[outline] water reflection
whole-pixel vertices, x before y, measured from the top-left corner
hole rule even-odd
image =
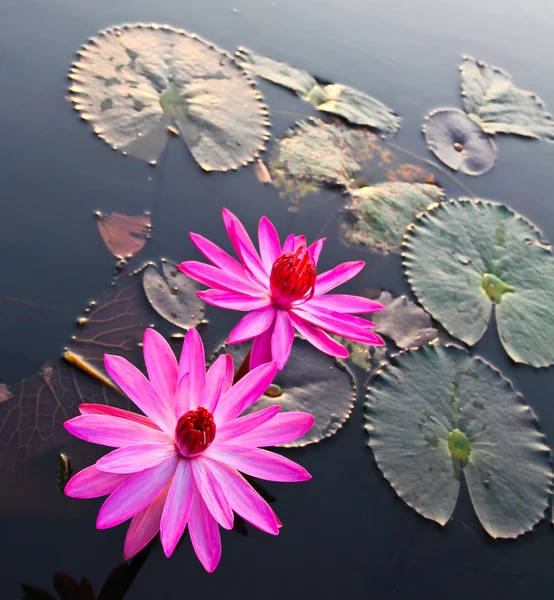
[[[62,572],[56,572],[53,577],[53,585],[56,595],[52,594],[42,589],[26,584],[21,584],[21,589],[24,595],[22,600],[121,600],[125,597],[137,575],[149,556],[152,544],[151,544],[129,561],[123,562],[116,566],[109,575],[97,596],[91,583],[88,578],[84,577],[79,582],[69,575]]]

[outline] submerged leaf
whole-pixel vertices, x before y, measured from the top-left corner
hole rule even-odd
[[[442,108],[434,110],[426,116],[423,131],[429,148],[439,160],[455,171],[459,170],[467,175],[478,176],[484,174],[493,167],[496,159],[496,147],[490,135],[484,132],[482,127],[461,110],[454,108]]]
[[[346,85],[338,84],[320,85],[313,76],[304,71],[296,69],[286,64],[255,53],[245,48],[239,48],[236,54],[238,63],[245,68],[263,78],[292,90],[305,101],[309,102],[318,110],[342,117],[353,124],[368,126],[389,133],[396,133],[400,127],[402,119],[383,103],[368,95]]]
[[[178,270],[175,264],[162,258],[161,265],[161,272],[152,262],[144,269],[143,280],[143,288],[149,303],[160,316],[172,324],[184,329],[188,329],[203,322],[205,309],[204,302],[196,296],[196,292],[200,289],[194,281]]]
[[[6,401],[10,399],[12,395],[7,385],[5,384],[0,384],[0,403],[6,402]]]
[[[385,142],[366,129],[356,129],[340,123],[328,124],[319,119],[311,119],[307,121],[300,121],[283,136],[271,149],[269,167],[275,186],[286,199],[293,203],[322,186],[340,187],[351,194],[357,193],[361,188],[388,180],[433,183],[435,177],[414,165],[402,163]]]
[[[466,112],[477,120],[484,131],[491,134],[502,133],[519,135],[554,142],[554,122],[551,114],[547,112],[543,102],[533,93],[515,86],[509,74],[503,70],[466,56],[461,66],[462,92],[463,101]]]
[[[475,344],[486,331],[494,305],[499,336],[508,355],[515,361],[538,367],[554,364],[554,322],[549,309],[554,293],[554,257],[539,231],[528,221],[505,206],[487,201],[462,199],[434,206],[420,216],[406,234],[405,271],[414,292],[422,306],[452,334],[470,345]]]
[[[450,519],[456,505],[462,473],[465,478],[476,514],[487,533],[494,538],[513,538],[529,530],[543,517],[551,494],[552,473],[550,463],[550,451],[537,427],[537,420],[532,411],[502,375],[482,360],[473,358],[460,348],[428,346],[418,350],[410,350],[396,357],[376,375],[368,393],[366,425],[377,464],[400,498],[422,515],[443,525]]]
[[[231,56],[193,34],[164,25],[137,24],[113,27],[101,32],[80,50],[78,59],[71,68],[70,99],[84,120],[90,121],[95,133],[109,144],[124,153],[154,163],[163,151],[168,139],[168,127],[173,126],[183,139],[198,164],[206,171],[233,169],[252,161],[268,137],[267,110],[254,83],[246,71],[237,65]]]
[[[306,341],[295,337],[290,357],[283,370],[277,373],[274,382],[281,390],[281,394],[275,394],[275,390],[271,390],[259,399],[247,412],[252,412],[277,404],[282,406],[281,412],[288,411],[298,411],[310,413],[315,417],[315,423],[303,437],[282,446],[287,447],[299,447],[318,442],[335,434],[343,425],[350,415],[355,401],[355,384],[352,375],[333,358],[322,353]],[[240,343],[221,347],[216,354],[227,353],[232,354],[236,370],[249,351],[251,343]]]
[[[344,241],[349,245],[375,250],[382,253],[393,252],[399,252],[402,239],[406,228],[411,222],[417,213],[434,203],[444,200],[444,192],[437,186],[428,184],[395,182],[363,187],[352,194],[351,200],[343,214],[340,228]]]
[[[96,215],[98,227],[100,234],[109,251],[117,258],[123,259],[128,258],[139,252],[144,246],[149,237],[151,226],[151,218],[148,213],[130,216],[114,212],[107,216],[97,211]]]

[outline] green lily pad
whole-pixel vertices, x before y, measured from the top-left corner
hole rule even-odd
[[[348,245],[374,250],[383,253],[400,251],[401,242],[406,228],[412,221],[415,215],[433,203],[440,202],[446,198],[442,189],[434,185],[419,183],[387,182],[371,186],[365,186],[354,192],[342,215],[340,229],[344,243]]]
[[[203,301],[195,295],[201,288],[197,283],[178,270],[175,264],[162,258],[160,271],[154,263],[149,263],[144,270],[142,282],[145,294],[152,308],[163,318],[174,325],[186,330],[204,322],[205,305]]]
[[[274,144],[270,152],[269,168],[274,185],[285,199],[294,204],[309,193],[315,191],[324,186],[333,188],[338,187],[352,195],[359,193],[362,188],[386,181],[418,183],[434,183],[434,175],[415,165],[403,163],[384,141],[368,130],[353,128],[341,123],[328,124],[319,119],[310,119],[306,121],[300,121]]]
[[[82,47],[71,69],[70,99],[83,119],[90,122],[96,134],[114,148],[126,154],[155,163],[167,143],[168,129],[181,136],[198,164],[206,171],[234,169],[253,160],[269,137],[267,111],[255,84],[247,72],[236,64],[231,56],[195,35],[165,25],[149,24],[115,26],[101,32]]]
[[[465,478],[476,514],[487,533],[494,538],[513,538],[531,529],[544,515],[551,493],[552,473],[550,463],[550,451],[538,429],[535,415],[507,380],[496,370],[480,359],[473,358],[458,347],[427,346],[420,349],[407,351],[397,356],[375,376],[368,393],[366,425],[377,464],[400,498],[423,516],[444,525],[452,516],[458,496],[461,476]]]
[[[300,411],[312,414],[316,422],[305,435],[282,447],[301,447],[318,442],[335,434],[345,423],[352,411],[356,397],[356,389],[353,375],[333,358],[324,354],[303,339],[295,338],[289,359],[283,370],[277,373],[272,387],[247,412],[255,411],[278,404],[282,406],[281,412],[290,411]],[[251,342],[224,346],[219,349],[212,359],[224,352],[232,355],[236,370],[243,361],[251,346]]]
[[[508,73],[500,68],[478,61],[466,55],[461,66],[462,94],[465,111],[479,124],[486,133],[492,134],[499,133],[512,134],[554,142],[554,122],[550,113],[548,113],[542,100],[533,93],[517,87]]]
[[[462,199],[437,205],[423,213],[409,228],[405,238],[404,268],[411,286],[420,303],[449,333],[470,345],[475,344],[486,331],[494,305],[500,339],[507,353],[514,361],[540,368],[554,363],[554,322],[548,308],[554,295],[554,260],[550,247],[531,223],[504,205],[478,200]]]
[[[400,127],[402,119],[384,104],[372,97],[360,91],[345,85],[339,84],[320,85],[314,77],[306,72],[292,67],[285,63],[268,58],[241,47],[236,54],[238,64],[259,76],[272,82],[292,90],[300,97],[321,111],[342,117],[352,124],[368,126],[389,133],[396,133]]]

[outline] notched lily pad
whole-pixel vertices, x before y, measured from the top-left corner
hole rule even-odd
[[[365,125],[389,133],[396,133],[400,127],[402,119],[384,104],[372,97],[351,87],[340,84],[319,84],[313,76],[306,72],[292,67],[285,63],[268,58],[241,47],[236,54],[238,64],[263,78],[292,90],[301,98],[314,106],[318,110],[342,117],[354,125]]]
[[[274,183],[281,195],[295,205],[301,198],[323,186],[338,187],[353,195],[365,187],[385,181],[404,181],[414,183],[434,183],[434,176],[417,166],[402,162],[386,143],[368,130],[356,129],[340,123],[328,124],[319,119],[310,119],[306,121],[300,121],[274,144],[270,152],[269,169]]]
[[[476,60],[469,56],[465,56],[460,67],[462,84],[462,96],[466,112],[479,123],[484,131],[491,134],[501,133],[517,135],[554,142],[554,123],[542,100],[533,93],[517,87],[508,73],[502,69]]]
[[[154,263],[149,263],[144,270],[142,279],[144,292],[151,306],[160,316],[174,325],[183,329],[188,329],[204,322],[205,305],[203,301],[195,295],[200,289],[197,283],[178,270],[175,264],[162,258],[161,263],[161,272]]]
[[[428,147],[438,159],[452,169],[469,175],[476,176],[484,174],[493,167],[497,156],[496,147],[490,135],[486,133],[478,123],[461,110],[454,108],[441,108],[432,111],[425,119],[423,130]]]
[[[295,338],[290,357],[284,369],[276,375],[274,382],[278,387],[271,389],[254,404],[248,412],[259,410],[278,403],[282,407],[281,411],[302,411],[314,415],[315,422],[311,429],[301,438],[283,446],[288,447],[301,447],[318,442],[335,434],[344,424],[350,415],[356,398],[356,390],[353,375],[334,359],[315,349],[311,344],[299,338]],[[232,354],[236,370],[251,347],[251,342],[224,346],[216,354],[224,353]]]
[[[130,258],[141,250],[150,236],[151,226],[151,217],[149,213],[130,216],[114,212],[106,216],[100,212],[96,212],[98,228],[102,238],[108,249],[115,257],[121,259]]]
[[[551,493],[552,473],[550,463],[550,451],[538,429],[535,415],[507,380],[496,370],[480,359],[473,358],[458,347],[427,346],[420,349],[407,351],[397,356],[374,377],[367,398],[366,428],[370,435],[369,444],[374,453],[377,464],[400,498],[422,515],[443,525],[451,518],[457,500],[461,476],[465,478],[476,514],[487,533],[494,538],[513,538],[531,529],[544,515]]]
[[[547,308],[554,296],[554,259],[550,248],[534,225],[502,204],[478,200],[461,199],[438,205],[421,214],[405,236],[404,268],[413,291],[424,308],[452,334],[470,345],[475,344],[486,331],[494,305],[499,336],[508,355],[515,361],[538,367],[554,364],[554,322]]]
[[[237,65],[231,56],[195,35],[166,25],[150,24],[136,24],[112,27],[101,32],[82,47],[70,72],[70,99],[83,119],[90,122],[96,134],[115,149],[140,159],[155,163],[166,145],[169,127],[182,137],[196,161],[205,171],[234,169],[253,160],[268,138],[268,113],[254,82],[246,71]]]
[[[339,226],[343,241],[348,245],[375,250],[382,253],[393,252],[399,252],[403,236],[406,228],[412,221],[416,214],[430,205],[445,199],[443,190],[437,186],[428,184],[396,182],[392,183],[387,182],[371,186],[362,187],[353,193],[350,201],[346,206]]]

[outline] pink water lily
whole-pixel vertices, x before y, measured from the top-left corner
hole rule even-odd
[[[235,512],[261,530],[277,536],[281,524],[274,512],[239,472],[272,481],[303,481],[311,478],[306,470],[289,459],[260,448],[289,442],[303,435],[315,422],[311,415],[298,412],[279,413],[280,407],[274,406],[243,416],[239,416],[256,401],[270,385],[277,370],[276,363],[267,363],[253,370],[233,386],[234,367],[231,355],[220,355],[207,371],[201,338],[194,328],[187,333],[179,363],[166,340],[151,328],[144,333],[144,356],[148,377],[122,357],[105,355],[105,366],[111,377],[145,415],[103,405],[85,404],[80,406],[81,414],[63,424],[72,435],[90,442],[117,448],[77,474],[66,484],[65,493],[70,497],[87,498],[109,495],[98,513],[97,529],[110,528],[132,518],[124,546],[125,559],[132,557],[149,543],[159,531],[164,552],[170,557],[187,526],[195,553],[206,570],[212,573],[220,560],[221,546],[218,526],[231,530]]]
[[[250,360],[250,368],[275,360],[279,369],[283,368],[290,354],[295,331],[321,351],[332,356],[346,358],[349,354],[345,347],[326,333],[332,333],[367,345],[383,345],[383,340],[369,329],[375,324],[355,315],[384,309],[382,305],[363,297],[341,294],[327,294],[333,289],[357,275],[365,265],[364,261],[345,262],[322,274],[317,274],[317,265],[325,239],[320,239],[308,247],[304,236],[288,235],[282,247],[275,227],[265,216],[260,219],[258,232],[259,254],[240,220],[227,209],[223,209],[224,224],[239,261],[233,258],[212,242],[198,234],[190,233],[193,242],[199,250],[213,265],[192,261],[183,262],[178,267],[184,274],[212,288],[196,294],[207,303],[218,307],[248,312],[231,331],[227,343],[239,343],[253,338]]]

